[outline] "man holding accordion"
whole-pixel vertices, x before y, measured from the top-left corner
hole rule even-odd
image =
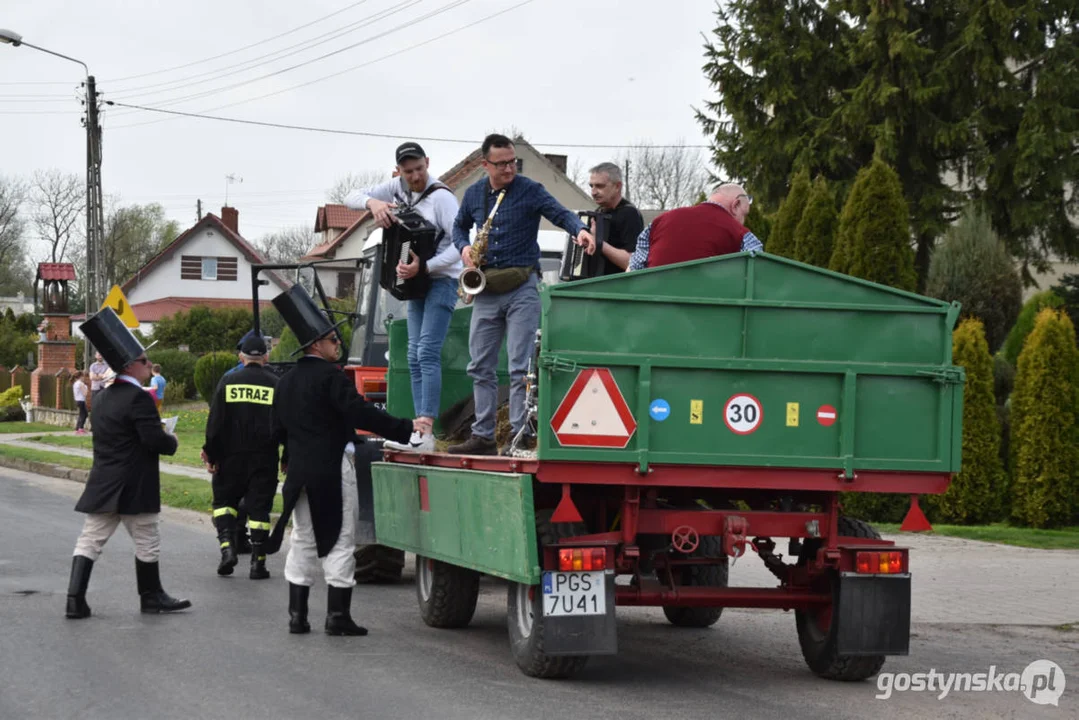
[[[383,238],[385,250],[399,252],[396,248],[408,248],[395,267],[396,280],[391,291],[396,297],[408,299],[408,357],[417,427],[408,443],[385,442],[385,446],[393,449],[434,452],[433,422],[438,413],[441,390],[441,351],[457,299],[458,279],[463,267],[459,252],[452,242],[453,224],[458,212],[458,200],[447,186],[429,176],[429,161],[423,149],[416,142],[405,142],[396,149],[397,177],[374,187],[353,191],[344,202],[349,208],[369,210],[376,223],[385,230]],[[419,252],[401,242],[413,228],[421,229],[416,238],[433,228],[434,242],[416,244]]]

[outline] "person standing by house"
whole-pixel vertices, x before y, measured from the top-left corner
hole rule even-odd
[[[152,376],[150,380],[150,385],[153,389],[153,394],[155,401],[159,414],[162,408],[165,395],[166,380],[161,373],[161,365],[155,363],[152,367]]]
[[[350,614],[352,590],[355,584],[355,534],[359,510],[354,459],[357,428],[403,444],[414,431],[429,432],[431,428],[424,421],[396,418],[367,402],[357,391],[353,380],[334,364],[341,353],[337,328],[298,283],[272,301],[297,339],[304,356],[277,382],[273,407],[275,437],[284,447],[281,463],[287,476],[283,489],[283,510],[267,544],[267,555],[279,551],[287,524],[292,521],[290,544],[283,571],[289,584],[289,633],[309,633],[308,606],[309,591],[321,573],[328,587],[325,632],[329,635],[363,636],[368,631],[354,622]]]
[[[101,352],[117,376],[114,385],[101,393],[92,408],[93,438],[93,462],[85,489],[74,509],[87,515],[75,545],[67,598],[66,617],[74,619],[89,617],[91,612],[85,598],[93,565],[99,558],[106,543],[121,522],[132,538],[135,548],[136,579],[142,613],[174,612],[191,606],[190,600],[174,598],[163,590],[159,572],[160,534],[159,524],[160,502],[159,455],[175,455],[178,445],[177,437],[165,431],[152,400],[142,387],[150,375],[150,366],[143,347],[111,308],[107,307],[80,324],[80,330]]]
[[[90,389],[91,391],[90,401],[91,409],[100,392],[105,389],[105,382],[110,373],[110,369],[107,363],[103,360],[101,352],[95,352],[95,362],[91,364],[88,370],[91,383]]]
[[[271,577],[266,568],[265,542],[270,532],[270,513],[277,489],[278,445],[274,438],[273,404],[277,378],[264,367],[268,353],[265,341],[257,335],[253,335],[242,344],[240,355],[245,364],[243,370],[225,375],[216,388],[206,427],[202,458],[212,476],[213,502],[213,524],[217,530],[221,557],[217,570],[217,575],[231,575],[238,561],[235,544],[239,503],[244,501],[250,515],[247,524],[251,534],[250,579],[265,579]]]
[[[377,225],[387,229],[396,221],[393,211],[398,208],[411,208],[437,228],[436,247],[433,257],[423,263],[413,252],[410,263],[398,263],[396,273],[399,278],[409,279],[426,272],[432,280],[424,298],[408,300],[408,357],[413,403],[417,419],[433,424],[438,414],[441,394],[441,353],[457,298],[458,279],[463,266],[460,254],[453,242],[453,224],[458,211],[458,203],[450,188],[429,176],[429,159],[420,145],[414,142],[405,142],[396,149],[397,177],[379,185],[352,192],[344,202],[351,209],[363,208],[370,211]],[[390,449],[432,452],[435,448],[434,432],[423,433],[416,431],[406,443],[385,442]]]
[[[764,250],[759,239],[743,225],[753,200],[741,186],[733,183],[727,183],[715,187],[707,200],[696,205],[668,211],[660,215],[639,235],[634,252],[630,259],[628,270],[638,270],[745,251],[755,253]]]
[[[78,409],[78,418],[75,433],[79,435],[86,435],[84,425],[87,418],[87,400],[88,390],[82,371],[76,371],[72,382],[74,399]]]
[[[538,289],[540,248],[538,242],[539,223],[543,217],[571,234],[590,256],[595,252],[595,240],[576,214],[564,207],[538,182],[517,174],[517,161],[514,143],[504,135],[490,134],[480,146],[487,176],[467,188],[453,228],[453,241],[467,267],[476,267],[469,234],[473,227],[482,227],[493,209],[497,208],[490,228],[485,259],[481,268],[486,277],[486,289],[475,297],[469,337],[470,362],[467,369],[474,382],[475,421],[468,440],[448,448],[449,453],[491,455],[498,453],[495,436],[498,389],[496,366],[503,339],[506,343],[511,384],[510,397],[510,420],[514,437],[520,432],[527,422],[525,402],[525,377],[539,326],[541,309]],[[535,437],[525,437],[522,449],[535,448]]]
[[[636,247],[636,241],[644,226],[643,218],[639,210],[623,196],[623,178],[621,168],[613,162],[603,162],[590,169],[589,185],[592,198],[597,204],[599,210],[610,215],[609,235],[589,261],[595,264],[596,271],[588,275],[594,277],[623,272],[627,268],[631,255]]]

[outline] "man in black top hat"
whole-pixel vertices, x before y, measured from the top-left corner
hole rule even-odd
[[[142,389],[150,374],[151,366],[141,345],[111,308],[105,308],[79,326],[84,335],[100,352],[112,370],[117,373],[116,381],[99,395],[92,408],[93,440],[93,463],[85,489],[75,509],[88,515],[75,546],[66,610],[67,618],[85,618],[91,615],[85,596],[93,565],[119,524],[123,523],[135,545],[136,573],[141,609],[144,613],[172,612],[190,607],[191,601],[174,599],[162,589],[158,566],[160,539],[159,525],[160,499],[159,454],[174,455],[178,445],[177,437],[164,431],[154,400]]]
[[[251,562],[249,574],[250,579],[265,579],[271,577],[265,566],[266,557],[264,546],[270,530],[270,512],[277,487],[278,445],[273,436],[272,405],[277,378],[263,367],[268,353],[264,338],[253,334],[245,337],[239,352],[244,369],[225,375],[217,387],[208,418],[202,456],[207,468],[213,475],[213,520],[220,544],[221,558],[217,571],[220,576],[231,575],[238,561],[236,547],[238,507],[243,500],[249,515],[247,526],[251,532]]]
[[[293,369],[279,380],[274,397],[275,433],[285,448],[281,461],[286,470],[283,511],[266,546],[271,555],[279,549],[289,517],[293,522],[284,574],[289,583],[290,633],[308,633],[307,606],[310,588],[322,574],[328,586],[326,633],[330,635],[366,635],[368,630],[354,623],[349,613],[355,569],[355,531],[359,509],[353,456],[357,429],[370,431],[390,440],[405,443],[414,430],[426,429],[424,422],[395,418],[367,402],[356,390],[354,382],[334,363],[338,360],[341,340],[335,327],[299,284],[272,300],[297,339],[304,354]]]

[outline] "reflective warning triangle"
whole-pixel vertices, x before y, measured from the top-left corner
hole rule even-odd
[[[551,427],[559,443],[564,446],[579,447],[602,447],[625,448],[636,429],[637,424],[609,369],[603,368],[590,368],[580,372],[558,407],[551,419]]]

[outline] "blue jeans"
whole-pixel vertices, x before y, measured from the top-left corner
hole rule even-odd
[[[538,289],[538,277],[534,272],[525,283],[515,290],[498,295],[482,293],[475,298],[470,330],[469,346],[471,359],[467,370],[473,381],[476,419],[472,427],[473,435],[494,440],[498,397],[497,363],[502,340],[506,340],[510,381],[510,419],[512,432],[516,433],[524,426],[526,419],[526,399],[525,376],[534,350],[536,332],[540,325],[541,307]]]
[[[439,277],[433,279],[428,292],[422,300],[408,300],[407,323],[409,339],[408,354],[413,402],[416,416],[436,418],[439,413],[442,380],[441,373],[441,353],[457,298],[458,280],[451,278]]]

